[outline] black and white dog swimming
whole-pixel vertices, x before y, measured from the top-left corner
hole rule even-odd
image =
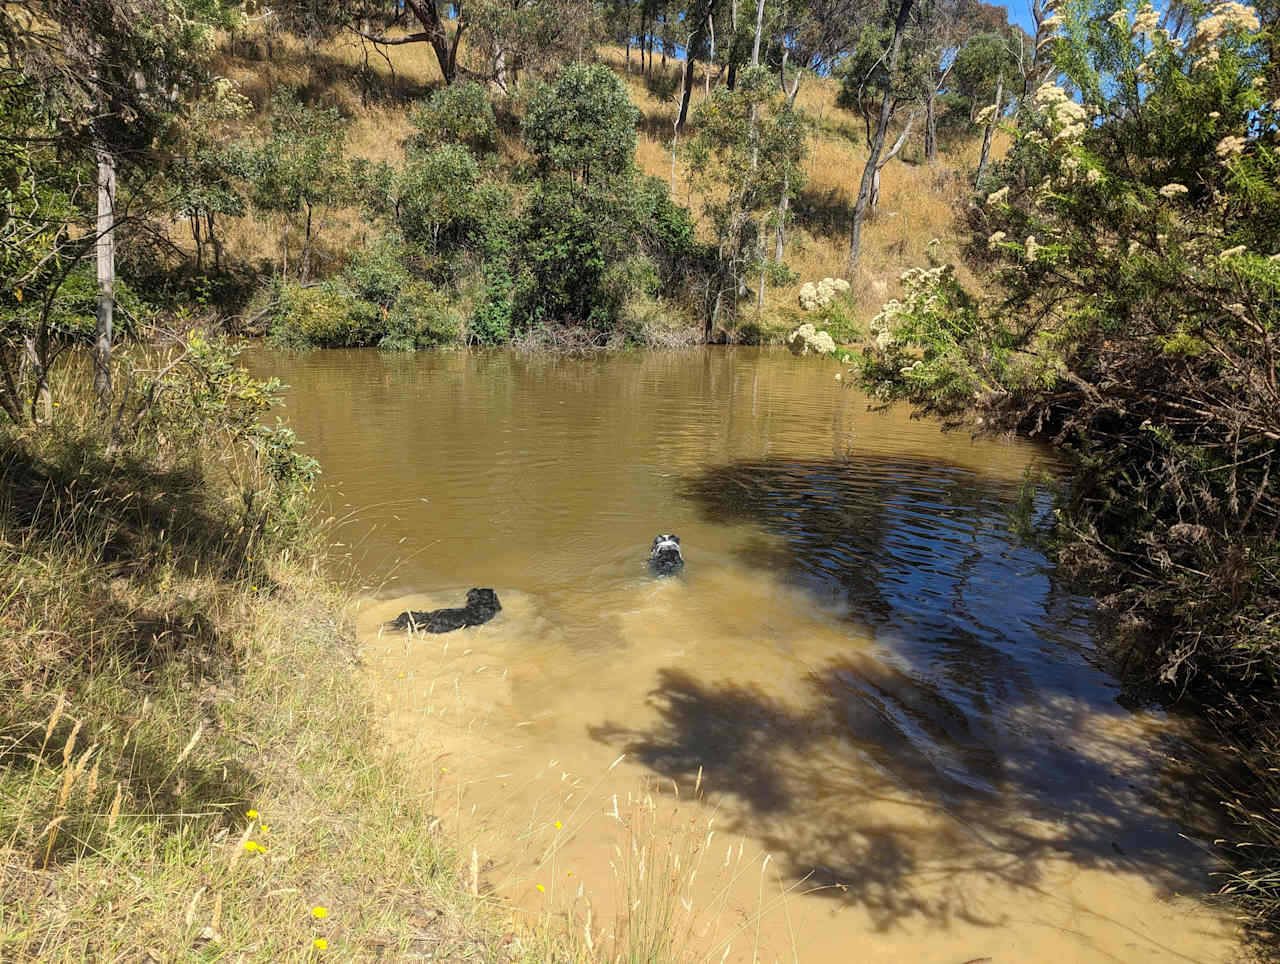
[[[496,593],[491,588],[473,588],[468,590],[466,606],[461,608],[448,608],[431,611],[406,611],[387,624],[388,628],[403,630],[410,629],[421,632],[442,633],[485,623],[492,619],[502,608]]]
[[[655,537],[649,559],[649,567],[654,574],[660,576],[676,575],[684,566],[679,537],[673,534],[661,534]]]

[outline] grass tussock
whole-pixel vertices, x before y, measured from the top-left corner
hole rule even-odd
[[[550,882],[536,887],[543,912],[527,919],[518,941],[530,959],[582,964],[663,964],[674,961],[721,961],[750,952],[755,960],[768,953],[761,942],[761,927],[766,919],[784,913],[789,899],[811,889],[804,881],[785,881],[769,855],[748,853],[743,839],[722,835],[716,826],[717,808],[707,807],[699,777],[691,801],[683,801],[677,785],[648,779],[627,792],[605,796],[602,810],[565,800],[558,812],[568,812],[566,819],[528,831],[545,843],[533,861],[535,879]],[[596,906],[570,876],[562,876],[559,863],[564,844],[592,822],[603,822],[612,841],[608,864],[612,905]],[[798,935],[791,933],[787,956],[795,960],[799,952]],[[754,905],[739,902],[743,890],[755,890]],[[697,802],[698,808],[686,808],[683,802]],[[598,804],[593,790],[586,797]],[[580,790],[583,780],[571,783]]]
[[[54,423],[7,430],[0,439],[0,815],[0,959],[18,961],[231,959],[298,960],[325,953],[347,961],[424,954],[438,960],[507,960],[490,913],[459,883],[457,857],[395,761],[379,752],[372,700],[357,664],[345,592],[321,573],[316,539],[296,533],[281,538],[255,522],[253,452],[229,455],[215,443],[168,454],[156,436],[109,449],[87,402],[84,391],[59,391]]]

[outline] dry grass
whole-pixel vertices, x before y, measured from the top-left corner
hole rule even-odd
[[[801,85],[798,102],[816,122],[805,164],[807,183],[794,204],[784,259],[800,279],[793,285],[765,289],[765,325],[790,327],[803,318],[796,300],[800,283],[846,275],[849,225],[867,155],[862,129],[852,114],[835,106],[839,84],[831,78],[809,77]],[[854,285],[853,300],[860,314],[867,318],[899,290],[898,278],[905,269],[927,263],[925,249],[934,238],[942,241],[941,257],[960,263],[956,217],[967,200],[966,173],[975,167],[980,144],[975,134],[941,156],[936,166],[896,159],[883,170],[880,209],[865,228],[860,277]],[[619,72],[642,115],[636,161],[644,173],[670,180],[675,196],[697,214],[703,202],[688,181],[687,168],[677,160],[673,170],[670,142],[677,106],[674,100],[662,100],[653,92],[675,83],[678,68],[669,64],[667,78],[654,81],[626,71],[624,53],[619,49],[604,49],[601,58]],[[706,97],[705,75],[699,74],[693,99],[694,106]],[[998,141],[994,149],[999,157],[1008,146]],[[911,146],[903,153],[910,159]]]

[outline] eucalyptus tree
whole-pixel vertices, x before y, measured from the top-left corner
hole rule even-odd
[[[288,229],[296,215],[303,215],[304,242],[299,261],[299,275],[304,281],[308,276],[317,209],[334,205],[343,198],[347,184],[347,168],[344,152],[345,132],[341,117],[335,109],[311,107],[301,103],[294,91],[284,90],[276,94],[271,103],[269,131],[254,153],[251,201],[258,210],[278,214],[282,217],[281,244],[281,274],[287,276],[289,264]]]
[[[807,74],[824,75],[835,69],[861,28],[869,5],[867,0],[782,0],[776,15],[769,52],[777,70],[780,88],[789,109],[794,111],[802,80]],[[775,261],[781,262],[784,256],[786,224],[793,187],[790,174],[785,173],[775,214]]]
[[[16,144],[36,136],[57,144],[62,154],[74,164],[92,170],[97,202],[92,222],[79,224],[77,235],[93,239],[97,268],[98,290],[93,356],[95,390],[104,412],[112,400],[111,359],[113,341],[116,239],[130,204],[143,205],[142,192],[120,192],[132,181],[145,181],[157,165],[155,148],[183,95],[205,77],[203,60],[213,27],[227,22],[225,9],[215,0],[30,0],[0,6],[0,42],[12,84],[28,89],[48,131],[35,135],[15,131]],[[28,169],[38,180],[50,171],[34,167]]]
[[[844,106],[856,107],[862,114],[866,124],[869,155],[865,164],[853,213],[847,270],[852,281],[856,276],[861,252],[862,227],[872,200],[880,169],[888,158],[882,159],[887,133],[899,105],[911,99],[911,86],[901,70],[904,41],[910,27],[914,0],[887,0],[879,24],[864,30],[857,47],[844,68],[839,102]],[[909,122],[889,156],[895,154],[905,140]],[[872,128],[872,106],[879,101]]]
[[[705,335],[709,341],[721,316],[734,316],[751,266],[761,263],[762,229],[756,226],[755,216],[765,217],[773,210],[785,182],[796,185],[803,176],[802,160],[805,134],[805,120],[780,94],[768,68],[760,65],[743,70],[734,89],[719,87],[694,111],[695,133],[686,148],[692,174],[704,198],[704,212],[712,226],[717,245],[716,270],[709,283],[704,306]]]

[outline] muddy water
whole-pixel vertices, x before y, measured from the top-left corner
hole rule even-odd
[[[1044,559],[1010,533],[1007,517],[1027,468],[1044,454],[1025,444],[971,440],[898,412],[880,413],[834,383],[832,366],[767,352],[726,350],[579,360],[503,354],[255,353],[253,363],[287,378],[289,420],[325,468],[326,495],[342,518],[334,558],[355,565],[369,588],[359,616],[367,664],[386,703],[387,738],[421,778],[421,801],[473,850],[475,882],[534,918],[570,919],[576,941],[607,952],[670,939],[692,961],[1224,961],[1235,954],[1230,924],[1199,901],[1211,871],[1167,748],[1176,735],[1160,716],[1124,710],[1113,682],[1091,664],[1091,608],[1060,585]],[[409,637],[379,629],[402,609],[458,605],[468,586],[494,586],[505,608],[492,623],[450,635]],[[679,579],[651,579],[643,558],[657,532],[678,533],[688,564]]]

